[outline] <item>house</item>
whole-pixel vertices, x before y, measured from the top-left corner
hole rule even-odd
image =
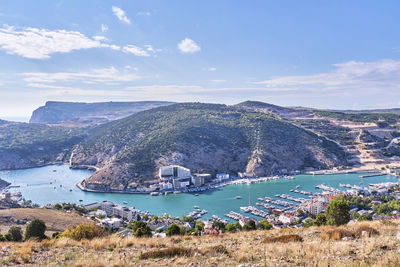
[[[279,216],[279,221],[283,223],[284,224],[293,224],[295,222],[296,218],[293,214],[289,213],[284,213]]]
[[[121,226],[122,220],[114,217],[115,218],[106,218],[101,220],[101,224],[104,226],[106,226],[112,229],[119,229]]]

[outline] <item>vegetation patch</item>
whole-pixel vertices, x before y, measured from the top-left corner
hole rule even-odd
[[[275,237],[269,237],[264,240],[263,243],[281,243],[298,242],[303,242],[303,238],[300,236],[296,234],[291,234],[287,235],[283,235]]]
[[[328,231],[327,231],[320,234],[320,238],[323,240],[333,240],[338,241],[336,240],[341,240],[344,238],[350,238],[352,239],[356,237],[355,233],[349,230],[343,229],[336,229]]]
[[[161,249],[157,249],[150,251],[141,253],[139,257],[140,259],[159,258],[171,258],[176,256],[181,257],[188,257],[193,256],[196,251],[190,248],[174,247],[168,247],[170,248]]]
[[[367,236],[370,237],[374,236],[379,235],[379,231],[367,225],[361,225],[356,231],[355,233],[356,237],[361,237],[363,234],[363,232],[366,233]]]

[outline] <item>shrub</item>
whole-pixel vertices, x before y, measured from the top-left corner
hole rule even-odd
[[[298,242],[302,242],[303,240],[304,239],[300,236],[296,234],[291,234],[289,235],[285,235],[274,237],[269,237],[264,240],[263,243],[275,243],[279,242],[281,243]]]
[[[19,227],[14,226],[10,228],[8,232],[5,236],[5,238],[7,241],[11,241],[18,242],[22,241],[22,231],[20,227]]]
[[[355,234],[351,231],[343,229],[335,229],[330,231],[324,232],[320,234],[320,238],[323,240],[342,240],[342,238],[346,237],[350,238],[354,238],[355,236]]]
[[[347,200],[344,199],[343,196],[338,196],[333,200],[329,203],[325,213],[327,222],[327,224],[332,225],[341,225],[345,224],[350,220],[350,216],[349,212],[350,210],[350,206]]]
[[[172,225],[169,225],[166,231],[167,236],[180,235],[181,231],[180,227],[179,226],[175,224],[170,224]]]
[[[375,229],[366,225],[362,225],[357,229],[355,233],[356,237],[361,237],[364,231],[367,235],[369,237],[379,235],[379,232]]]
[[[146,236],[148,237],[152,236],[152,232],[149,226],[145,222],[141,221],[131,221],[128,226],[128,228],[132,229],[134,235],[138,237],[142,237]]]
[[[46,237],[45,234],[46,226],[44,222],[44,221],[37,219],[33,219],[28,225],[25,232],[25,236],[24,239],[27,240],[31,238],[36,238],[40,240],[44,239]]]
[[[74,228],[70,228],[65,231],[60,236],[70,238],[76,240],[88,239],[92,239],[96,237],[100,237],[104,235],[102,228],[96,225],[92,224],[80,224]]]
[[[0,242],[2,242],[6,241],[5,235],[4,237],[1,233],[0,235]]]
[[[258,229],[264,230],[268,230],[272,229],[272,225],[267,221],[269,220],[263,219],[262,219],[257,226]]]
[[[363,214],[365,215],[361,215],[358,217],[358,221],[371,221],[373,219],[371,214]]]
[[[140,254],[139,258],[143,260],[143,259],[156,258],[171,258],[176,256],[180,257],[187,256],[189,257],[193,255],[195,251],[193,249],[187,248],[175,247],[171,247],[169,248],[163,249],[159,249],[142,253]]]
[[[243,227],[243,230],[248,231],[256,230],[256,224],[254,220],[252,220],[248,221]]]
[[[319,214],[317,215],[315,220],[314,220],[313,224],[317,226],[325,225],[327,220],[326,221],[326,217],[324,213]]]
[[[239,222],[234,222],[236,223],[228,224],[226,225],[225,230],[229,232],[237,232],[237,231],[242,229],[242,228]]]

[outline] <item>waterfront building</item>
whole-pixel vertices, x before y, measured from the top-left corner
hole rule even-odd
[[[159,169],[159,178],[163,181],[169,181],[177,179],[184,179],[191,178],[191,174],[190,169],[181,166],[175,165],[171,165],[169,166],[164,166]]]
[[[253,218],[245,217],[243,217],[239,219],[239,223],[243,228],[249,221],[253,220],[257,226],[258,224],[258,223],[257,219]]]
[[[220,174],[216,174],[216,180],[219,182],[221,182],[229,179],[230,178],[229,174],[223,173],[218,173]]]

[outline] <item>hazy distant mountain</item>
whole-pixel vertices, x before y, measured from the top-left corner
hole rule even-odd
[[[125,117],[141,111],[161,106],[172,104],[172,102],[158,101],[126,102],[108,102],[88,103],[66,102],[47,101],[45,106],[40,107],[34,111],[29,122],[32,123],[55,124],[82,125],[96,124],[103,123]]]
[[[130,182],[152,179],[158,168],[163,165],[174,164],[183,165],[195,171],[203,171],[211,173],[224,172],[235,174],[239,172],[248,172],[258,175],[266,175],[283,169],[292,170],[302,169],[307,167],[322,168],[332,167],[346,163],[344,151],[339,145],[325,138],[285,121],[274,115],[251,111],[231,106],[213,104],[183,103],[152,109],[135,114],[123,119],[104,124],[94,128],[88,138],[75,149],[72,163],[78,165],[96,165],[101,169],[89,179],[112,185],[126,185]]]

